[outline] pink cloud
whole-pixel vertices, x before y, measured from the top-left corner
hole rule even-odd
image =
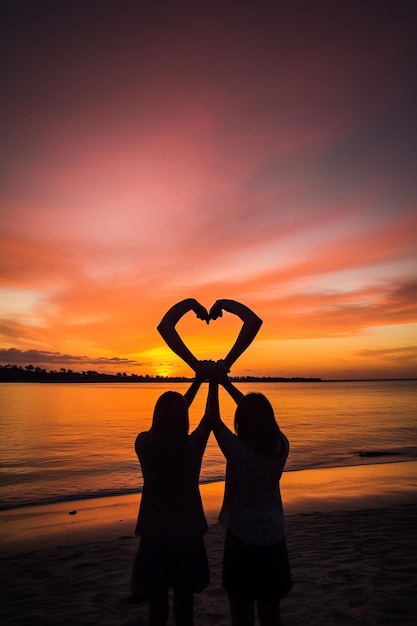
[[[97,349],[129,352],[133,343],[152,348],[158,338],[152,333],[160,315],[176,300],[191,294],[210,304],[217,297],[235,297],[264,309],[266,336],[315,336],[360,333],[371,325],[410,323],[416,317],[409,292],[415,270],[414,101],[415,39],[411,24],[400,8],[390,12],[381,6],[377,15],[364,7],[304,7],[302,14],[293,8],[215,7],[199,3],[186,11],[171,7],[159,14],[149,5],[139,13],[125,7],[111,16],[103,6],[99,16],[84,7],[82,21],[75,10],[55,7],[45,24],[33,7],[24,15],[9,17],[2,143],[1,288],[38,291],[38,300],[24,315],[3,318],[4,345],[50,349],[79,340]]]

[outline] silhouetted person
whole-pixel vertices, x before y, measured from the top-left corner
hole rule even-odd
[[[193,626],[193,597],[195,592],[200,592],[209,584],[209,569],[203,538],[208,529],[204,513],[198,484],[202,458],[210,431],[208,398],[206,412],[196,429],[189,435],[188,409],[204,377],[205,364],[195,359],[193,363],[196,372],[196,378],[184,396],[176,392],[169,391],[161,395],[155,406],[151,430],[138,434],[135,444],[135,448],[142,470],[144,484],[136,531],[141,538],[132,574],[132,602],[149,601],[149,622],[151,626],[165,626],[169,614],[168,589],[173,588],[173,610],[176,622],[180,626]],[[191,308],[186,304],[172,308],[161,322],[162,332],[169,337],[174,321]],[[197,313],[205,313],[200,308],[196,307]]]
[[[211,424],[216,439],[227,461],[224,498],[219,520],[226,529],[223,565],[223,586],[228,595],[233,626],[253,626],[255,617],[255,604],[261,626],[277,626],[281,624],[280,601],[292,587],[291,573],[285,536],[284,517],[279,482],[289,451],[289,443],[276,422],[272,406],[263,394],[251,393],[245,396],[231,383],[221,362],[217,374],[212,374],[209,387]],[[221,420],[218,401],[218,386],[219,382],[237,403],[235,418],[235,435]],[[243,305],[227,300],[227,310],[240,316],[249,325],[253,313]],[[218,301],[209,313],[213,319],[221,313],[225,301]]]

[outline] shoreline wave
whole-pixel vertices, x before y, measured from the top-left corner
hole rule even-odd
[[[96,500],[102,498],[116,497],[121,496],[138,495],[142,493],[142,485],[134,488],[130,487],[123,489],[118,488],[84,492],[56,495],[42,499],[21,501],[0,504],[0,511],[3,512],[23,509],[27,508],[40,507],[79,501]],[[292,474],[299,473],[315,472],[319,470],[339,470],[357,467],[371,467],[377,465],[391,465],[404,463],[417,460],[415,457],[409,456],[400,459],[395,455],[395,460],[388,460],[384,457],[390,458],[394,455],[385,453],[381,455],[376,450],[377,454],[373,454],[362,456],[358,463],[346,464],[337,464],[304,468],[294,468],[284,470],[284,473]],[[212,476],[208,478],[204,478],[199,481],[200,485],[208,485],[216,483],[223,483],[225,478],[224,474]]]

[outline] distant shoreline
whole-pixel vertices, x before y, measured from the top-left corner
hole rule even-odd
[[[0,382],[10,382],[29,383],[33,382],[48,383],[55,383],[59,382],[72,383],[161,383],[184,383],[193,381],[193,377],[168,377],[143,375],[109,374],[94,372],[85,372],[85,373],[62,371],[54,372],[37,371],[17,368],[6,368],[0,366]],[[267,377],[242,376],[238,377],[230,377],[233,382],[322,382],[322,378],[310,377],[312,378],[296,377],[289,378],[281,377]]]
[[[51,371],[50,372],[29,366],[25,368],[0,366],[0,383],[117,383],[185,383],[193,381],[193,377],[169,377],[129,374],[124,373],[110,374],[89,371],[80,373],[69,370]],[[318,383],[325,382],[329,383],[346,382],[379,382],[402,381],[413,381],[417,378],[383,378],[361,379],[323,379],[319,377],[310,377],[238,376],[230,376],[231,380],[236,383]]]

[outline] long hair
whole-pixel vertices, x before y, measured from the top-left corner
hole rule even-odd
[[[249,393],[240,400],[235,413],[234,424],[238,438],[262,454],[267,455],[271,455],[276,451],[281,439],[282,434],[275,419],[274,411],[268,399],[262,393]]]
[[[167,391],[160,396],[157,401],[154,410],[152,426],[150,430],[152,441],[164,442],[168,437],[173,445],[181,445],[188,434],[189,424],[188,411],[188,407],[184,396],[177,392]]]
[[[185,482],[189,464],[188,439],[189,420],[188,413],[188,406],[184,397],[177,392],[167,391],[160,396],[156,403],[154,410],[152,426],[149,432],[149,443],[147,452],[148,462],[148,467],[155,485],[161,496],[169,499],[174,498],[175,494],[180,493]]]

